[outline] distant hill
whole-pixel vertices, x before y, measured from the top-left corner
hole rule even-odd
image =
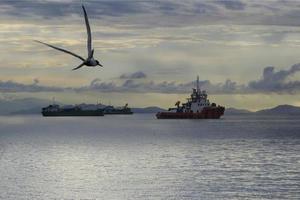
[[[298,107],[290,105],[280,105],[273,108],[267,109],[266,109],[255,112],[255,114],[266,115],[296,115],[300,115],[300,107]]]
[[[165,111],[164,109],[157,107],[147,107],[143,108],[132,108],[131,110],[135,113],[155,113]],[[34,107],[30,109],[25,109],[9,113],[9,114],[13,115],[22,114],[20,115],[25,114],[36,114],[41,112],[41,107],[46,107],[44,106],[49,104],[45,104],[42,106],[38,107]]]
[[[154,107],[153,105],[153,107],[137,108],[132,108],[132,111],[135,113],[155,113],[159,112],[166,111],[166,110],[159,107]]]
[[[25,109],[17,111],[10,112],[8,115],[26,115],[37,114],[41,113],[41,108],[46,106],[44,105],[40,107],[34,107],[29,109]]]
[[[41,108],[46,106],[52,103],[50,100],[41,99],[37,98],[25,98],[23,99],[16,99],[8,100],[0,99],[0,115],[13,115],[34,114],[38,114],[41,112]],[[154,113],[158,112],[165,111],[164,109],[158,107],[152,106],[154,107],[136,108],[132,108],[133,113]],[[58,104],[62,105],[63,104],[58,102]]]
[[[42,99],[34,98],[25,98],[23,99],[18,99],[8,100],[0,99],[0,115],[15,114],[23,114],[31,112],[30,114],[36,112],[40,112],[41,107],[43,107],[51,103],[51,101]]]
[[[227,108],[229,109],[225,109],[225,114],[228,115],[236,115],[246,114],[250,114],[254,113],[250,111],[245,109]]]
[[[225,114],[228,115],[246,115],[250,114],[259,115],[300,115],[300,107],[289,105],[279,105],[277,106],[269,109],[265,109],[254,112],[252,112],[248,110],[243,109],[229,108],[225,110]]]
[[[23,99],[16,99],[8,100],[0,99],[0,115],[4,115],[27,114],[40,114],[41,108],[53,103],[49,100],[34,98],[25,98]],[[252,112],[248,110],[243,109],[231,108],[227,108],[225,111],[225,115],[247,115],[251,114],[258,115],[300,115],[300,107],[289,105],[280,105],[273,108],[268,109],[264,109],[256,112]],[[152,106],[153,107],[137,108],[132,108],[133,113],[154,113],[161,112],[166,110],[160,107]],[[63,104],[58,102],[61,106]]]

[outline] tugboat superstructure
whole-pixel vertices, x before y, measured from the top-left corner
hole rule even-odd
[[[169,108],[169,112],[160,112],[155,115],[159,119],[212,119],[216,119],[220,118],[220,116],[224,114],[225,108],[222,106],[217,105],[217,107],[215,103],[210,103],[209,99],[207,98],[207,94],[205,90],[202,91],[200,88],[199,79],[197,76],[196,87],[195,89],[194,87],[191,95],[190,98],[187,98],[187,102],[182,104],[180,107],[180,101],[177,101],[175,105],[176,106],[178,107],[173,108]]]

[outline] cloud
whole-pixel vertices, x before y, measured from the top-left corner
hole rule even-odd
[[[299,13],[295,8],[300,7],[300,2],[295,1],[286,3],[280,2],[260,2],[256,1],[250,2],[234,0],[205,1],[189,0],[185,1],[173,0],[151,1],[133,1],[129,0],[115,1],[106,0],[96,1],[85,1],[91,23],[95,48],[106,51],[137,47],[150,47],[161,44],[165,41],[176,43],[190,42],[197,43],[207,43],[221,45],[248,46],[282,43],[292,45],[300,45],[296,38],[281,41],[292,34],[292,30],[282,27],[285,32],[278,32],[279,28],[272,25],[289,26],[300,26]],[[79,0],[30,0],[22,1],[0,0],[0,16],[2,24],[1,34],[6,52],[9,45],[18,44],[18,49],[24,50],[20,54],[33,49],[29,41],[34,39],[45,40],[58,43],[67,48],[75,49],[82,48],[85,34],[83,15]],[[264,30],[256,30],[257,27],[247,25],[263,25]],[[79,33],[84,36],[79,39]],[[235,12],[241,10],[243,12]]]
[[[39,81],[36,79],[35,79],[33,84],[27,84],[19,83],[12,81],[0,81],[0,92],[5,93],[10,93],[27,92],[62,92],[65,88],[56,87],[48,86],[44,86],[38,85]]]
[[[140,71],[130,74],[123,74],[118,78],[123,79],[139,79],[146,78],[147,76],[144,72]]]
[[[82,87],[63,87],[45,86],[39,85],[39,80],[35,78],[33,84],[26,84],[9,81],[0,81],[0,92],[6,93],[29,92],[97,92],[105,92],[109,93],[113,92],[128,93],[168,93],[173,94],[188,93],[191,89],[195,87],[196,81],[181,83],[174,81],[145,81],[146,75],[142,72],[134,72],[136,73],[125,75],[121,75],[120,78],[124,82],[118,83],[113,81],[107,82],[97,78],[97,79],[92,80],[90,84]],[[290,94],[300,92],[300,81],[292,81],[288,79],[300,70],[300,64],[296,64],[285,70],[280,70],[276,72],[274,66],[264,68],[262,76],[259,80],[251,81],[247,84],[240,84],[229,79],[222,83],[213,83],[208,80],[200,80],[200,88],[203,90],[207,90],[209,94],[242,94],[265,93]]]
[[[255,24],[266,25],[300,25],[299,18],[299,12],[295,8],[299,7],[300,2],[296,1],[250,1],[228,0],[207,1],[189,0],[185,1],[173,0],[151,1],[140,1],[124,0],[120,1],[108,0],[103,0],[99,1],[86,1],[85,4],[88,10],[89,16],[93,19],[101,19],[101,23],[103,22],[112,26],[123,24],[136,28],[163,27],[188,27],[192,25],[217,24],[223,23],[251,25]],[[66,17],[71,18],[75,16],[83,17],[80,8],[81,1],[75,0],[56,1],[50,0],[28,0],[24,1],[6,0],[1,0],[0,4],[1,18],[12,18],[20,20],[34,19],[39,21],[56,19],[65,20]]]
[[[292,93],[300,90],[300,81],[289,81],[288,78],[293,75],[297,72],[300,71],[300,63],[294,65],[290,67],[290,69],[285,70],[281,70],[276,72],[274,67],[272,66],[266,67],[263,72],[263,76],[260,80],[256,81],[251,81],[248,86],[250,90],[265,92],[287,93]]]
[[[145,82],[138,79],[130,79],[124,80],[124,82],[120,84],[113,82],[107,82],[96,79],[92,80],[90,84],[86,86],[80,87],[64,87],[44,86],[40,85],[36,78],[32,84],[27,84],[19,83],[12,81],[0,81],[0,92],[5,93],[10,93],[27,92],[31,93],[40,92],[84,92],[88,91],[97,92],[120,92],[124,93],[128,92],[141,93],[186,93],[191,90],[191,88],[195,87],[195,81],[184,83],[178,83],[174,81],[167,81],[157,82],[151,81]],[[212,84],[209,80],[205,80],[200,82],[201,88],[209,90],[211,94],[212,93],[234,92],[237,89],[235,83],[229,80],[228,80],[223,84]]]
[[[73,0],[65,1],[36,0],[17,1],[5,0],[0,1],[0,8],[6,15],[17,16],[21,16],[29,18],[34,18],[38,16],[44,19],[50,19],[63,17],[82,14],[80,12],[81,6],[81,2]],[[154,1],[125,1],[115,1],[105,0],[103,1],[87,1],[83,4],[88,8],[88,13],[91,17],[100,19],[104,17],[118,17],[130,15],[145,14],[153,12],[153,8],[163,11],[168,10],[173,6],[175,11],[177,7],[173,2],[162,3]]]
[[[115,83],[111,82],[102,82],[101,79],[95,79],[93,80],[92,80],[89,86],[87,86],[79,88],[75,88],[76,91],[88,91],[90,90],[95,91],[108,92],[112,91],[113,92],[115,91],[117,87]]]
[[[7,15],[23,17],[30,18],[34,18],[34,16],[38,16],[43,18],[45,19],[58,18],[56,17],[66,16],[71,14],[74,13],[73,4],[67,1],[50,1],[44,0],[46,1],[34,0],[36,1],[30,0],[23,1],[7,0],[2,0],[0,3],[0,9],[3,8],[3,13]]]
[[[246,6],[246,4],[240,1],[234,0],[217,0],[219,1],[215,1],[215,3],[223,5],[226,9],[233,10],[244,10]]]
[[[91,82],[90,86],[85,87],[81,88],[77,88],[76,91],[80,92],[90,90],[97,92],[118,92],[149,93],[155,93],[184,94],[190,92],[193,87],[194,89],[196,85],[196,81],[187,82],[185,83],[181,83],[173,81],[160,81],[162,82],[149,81],[131,80],[133,79],[125,80],[122,84],[118,84],[111,82],[103,82],[98,79],[96,79]],[[243,93],[245,86],[239,85],[235,82],[228,79],[223,83],[218,83],[214,84],[207,80],[203,80],[199,82],[201,90],[207,90],[211,94],[218,94],[239,93]]]

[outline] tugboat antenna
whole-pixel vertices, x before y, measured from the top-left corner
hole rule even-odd
[[[197,93],[201,92],[200,91],[199,80],[199,76],[197,76],[197,83],[196,81],[197,87],[196,85],[197,89]]]

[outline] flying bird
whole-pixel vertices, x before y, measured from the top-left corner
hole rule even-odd
[[[85,59],[82,57],[70,51],[57,47],[53,45],[47,44],[47,43],[36,40],[34,41],[40,43],[52,48],[63,52],[71,55],[83,61],[82,62],[79,66],[78,66],[72,69],[72,70],[76,70],[84,66],[93,67],[94,67],[98,66],[103,67],[98,60],[94,59],[93,54],[94,56],[94,49],[92,49],[92,36],[88,18],[87,13],[83,4],[82,6],[84,14],[86,27],[87,31],[87,45],[88,57]]]

